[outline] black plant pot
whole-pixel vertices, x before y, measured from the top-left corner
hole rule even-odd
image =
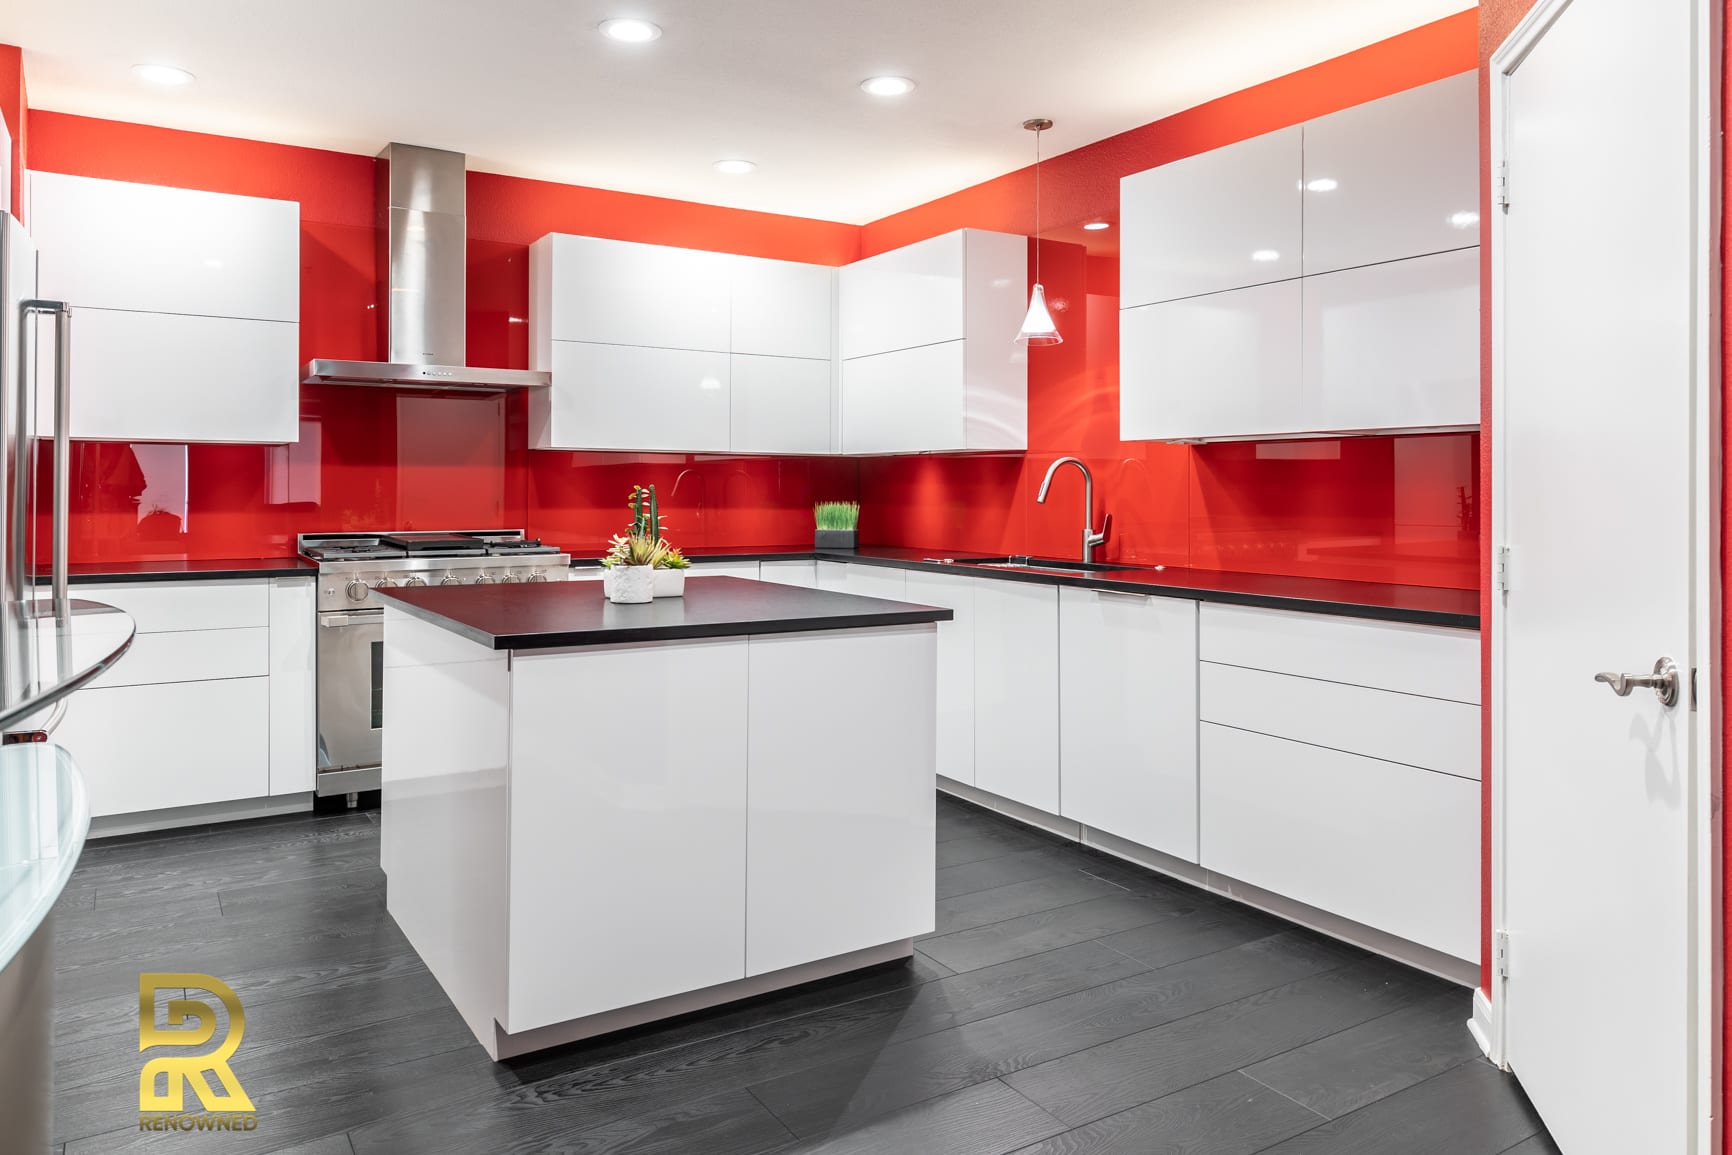
[[[858,530],[837,530],[815,529],[815,550],[853,550],[857,548]]]

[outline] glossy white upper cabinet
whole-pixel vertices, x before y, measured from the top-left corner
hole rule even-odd
[[[1197,602],[1108,591],[1064,588],[1060,590],[1059,732],[1061,736],[1061,814],[1086,825],[1191,862],[1198,860],[1197,674]]]
[[[730,352],[731,257],[719,253],[583,236],[548,234],[531,246],[531,345],[543,334],[546,339],[718,352]]]
[[[1304,127],[1304,225],[1303,272],[1307,275],[1478,245],[1478,108],[1477,73],[1467,72],[1307,122]]]
[[[1474,426],[1479,422],[1479,249],[1470,248],[1338,271],[1303,279],[1303,372],[1306,419],[1311,429],[1346,430]]]
[[[72,304],[72,436],[94,440],[291,443],[299,436],[299,205],[292,202],[37,172],[31,174],[32,231],[40,251],[39,295]],[[47,342],[41,343],[37,375],[40,399],[52,399],[52,367]],[[38,401],[38,432],[51,428],[51,401]]]
[[[844,266],[838,276],[838,352],[842,360],[842,449],[851,454],[1024,449],[1027,443],[1027,350],[1014,341],[1027,305],[1027,237],[979,230],[958,230]]]
[[[826,360],[832,359],[837,270],[832,267],[769,259],[735,256],[727,258],[731,269],[731,348],[732,353]]]
[[[958,340],[844,360],[841,368],[842,450],[848,454],[888,454],[965,448],[966,436],[966,343]]]
[[[1288,281],[1121,310],[1121,435],[1122,439],[1180,440],[1234,437],[1253,429],[1262,434],[1294,433],[1309,427],[1302,396],[1301,282]]]
[[[731,358],[731,429],[729,445],[733,452],[773,454],[822,454],[832,452],[833,364],[829,359],[734,354]]]
[[[730,447],[730,357],[727,353],[559,341],[550,342],[551,388],[529,390],[529,442],[532,447],[658,451],[728,451]]]
[[[299,320],[299,205],[295,202],[39,172],[31,173],[31,231],[41,251],[41,293],[50,299],[65,300],[78,307],[294,322]]]
[[[1296,126],[1174,161],[1121,179],[1121,304],[1124,308],[1298,277],[1301,271],[1302,207],[1298,191],[1302,168],[1303,131]]]

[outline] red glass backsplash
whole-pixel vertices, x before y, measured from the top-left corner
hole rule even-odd
[[[1119,176],[1475,66],[1472,11],[1061,156],[1044,170],[1047,217],[1038,258],[1065,344],[1030,351],[1029,454],[866,459],[643,455],[528,451],[524,397],[452,397],[334,386],[302,387],[302,440],[291,446],[77,444],[74,462],[74,561],[286,556],[298,531],[519,526],[578,553],[596,550],[621,526],[630,485],[656,483],[674,540],[691,546],[752,548],[809,540],[813,500],[860,498],[864,542],[960,551],[1074,554],[1082,526],[1080,477],[1065,470],[1044,507],[1032,499],[1047,465],[1059,454],[1083,456],[1096,475],[1098,505],[1114,515],[1108,559],[1475,587],[1473,435],[1186,447],[1118,441],[1117,232],[1082,233],[1083,220],[1116,217]],[[468,345],[472,365],[527,367],[527,245],[551,229],[835,265],[961,226],[1032,230],[1029,169],[863,227],[763,214],[480,173],[469,174]],[[302,356],[376,358],[372,159],[31,110],[28,163],[36,169],[299,200],[302,207]]]

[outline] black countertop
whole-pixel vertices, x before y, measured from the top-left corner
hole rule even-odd
[[[684,597],[658,599],[646,604],[614,605],[606,601],[601,583],[590,581],[393,588],[374,592],[388,604],[495,650],[528,650],[657,641],[909,625],[952,620],[952,610],[806,588],[696,574],[687,578]]]
[[[1107,589],[1228,604],[1475,630],[1480,627],[1478,591],[1335,579],[1296,577],[1175,567],[1107,567],[1078,575],[966,565],[940,559],[981,556],[966,552],[890,547],[862,547],[854,551],[816,550],[809,546],[790,546],[785,549],[684,551],[695,561],[759,561],[819,559],[1080,588]],[[579,559],[573,566],[596,564],[588,559]]]
[[[69,566],[69,584],[182,580],[215,580],[304,575],[312,576],[317,573],[316,565],[298,557],[235,559],[139,561],[135,562],[82,563]],[[36,584],[48,584],[49,576],[45,571],[34,574]]]

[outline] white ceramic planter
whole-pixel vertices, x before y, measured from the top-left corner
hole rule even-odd
[[[648,566],[612,566],[606,568],[603,578],[604,592],[610,602],[618,604],[650,603],[655,595],[655,570]]]
[[[658,598],[683,596],[686,574],[686,569],[662,568],[654,570],[654,586],[653,597]]]

